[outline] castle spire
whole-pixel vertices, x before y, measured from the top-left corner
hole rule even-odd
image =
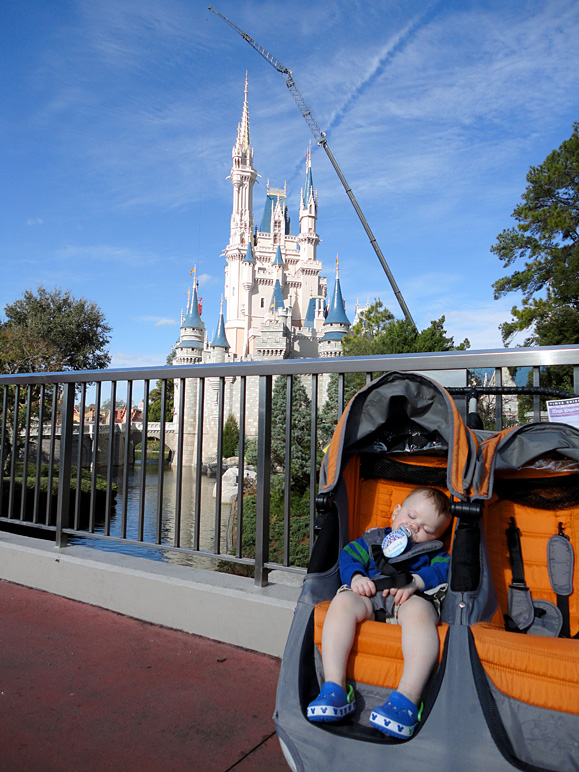
[[[341,286],[339,276],[339,261],[337,255],[336,260],[336,275],[333,294],[328,313],[324,325],[342,325],[349,328],[350,324],[345,312],[344,303],[341,290]]]
[[[241,123],[238,126],[237,144],[241,151],[246,154],[248,152],[250,145],[249,118],[248,109],[248,76],[246,71],[244,96],[244,100]]]
[[[194,279],[192,293],[187,293],[189,296],[187,308],[187,313],[181,325],[181,328],[203,329],[204,326],[200,316],[196,282]]]
[[[223,294],[221,300],[220,312],[217,330],[212,342],[211,345],[212,348],[222,348],[228,351],[230,347],[226,337],[225,330],[224,320],[223,315]]]
[[[310,199],[314,194],[313,181],[311,163],[311,140],[306,155],[306,173],[305,186],[304,184],[302,203],[304,208],[307,207]]]

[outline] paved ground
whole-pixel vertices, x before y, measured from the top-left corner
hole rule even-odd
[[[288,772],[274,729],[272,718],[279,662],[274,658],[195,636],[151,625],[91,606],[0,580],[0,772],[230,772]]]

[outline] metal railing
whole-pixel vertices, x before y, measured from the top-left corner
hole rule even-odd
[[[389,370],[424,372],[471,399],[468,387],[482,371],[495,377],[486,392],[506,391],[500,379],[504,368],[529,368],[528,381],[540,388],[544,368],[568,368],[574,393],[579,395],[579,346],[569,346],[365,357],[206,364],[186,366],[0,376],[2,418],[0,432],[0,528],[52,539],[60,550],[81,538],[117,549],[126,545],[155,551],[155,555],[194,556],[222,566],[248,566],[258,586],[265,586],[270,569],[304,572],[303,550],[313,544],[317,477],[328,426],[321,426],[330,382],[335,422],[354,388]],[[236,504],[224,519],[222,462],[215,465],[215,502],[207,535],[202,536],[203,519],[207,520],[207,486],[203,484],[203,461],[208,452],[222,459],[227,404],[231,413],[233,396],[238,428],[239,471],[236,484]],[[296,537],[293,504],[296,486],[294,462],[298,455],[306,466],[306,484],[301,483],[301,501],[307,501],[306,524]],[[256,482],[248,497],[243,470],[250,439],[256,442]],[[142,415],[135,419],[127,409],[124,423],[115,423],[115,410],[121,401],[133,406],[135,395],[142,395]],[[160,417],[154,424],[150,419],[151,381],[158,381]],[[304,406],[294,404],[298,378],[308,393],[309,416],[303,416]],[[285,387],[285,406],[274,408],[275,382],[280,377]],[[87,418],[88,400],[93,399],[90,416],[101,416],[105,393],[109,396],[106,422]],[[501,429],[503,421],[502,396],[495,396],[495,426]],[[158,460],[146,463],[152,435],[159,440]],[[172,386],[178,395],[172,422],[166,418]],[[541,420],[541,395],[534,393],[532,420]],[[302,544],[301,562],[291,553],[296,539]],[[273,529],[276,533],[278,559],[271,559]],[[141,464],[134,464],[135,444],[141,444]],[[272,479],[277,492],[277,510],[272,511]],[[170,445],[171,462],[168,466],[163,449]],[[272,461],[272,435],[277,448]],[[303,432],[296,438],[298,419]],[[511,387],[512,393],[529,389]],[[279,444],[284,448],[279,461]]]

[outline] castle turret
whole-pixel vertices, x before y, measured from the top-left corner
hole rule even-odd
[[[320,356],[325,357],[341,356],[341,343],[343,338],[350,330],[351,326],[348,318],[345,312],[345,306],[342,295],[339,277],[339,268],[338,257],[336,257],[336,274],[333,293],[331,297],[328,314],[323,325],[324,334],[320,343]]]
[[[225,326],[223,314],[223,295],[221,301],[220,311],[218,324],[216,332],[212,341],[210,347],[214,352],[213,361],[217,362],[221,362],[225,361],[225,357],[230,348],[225,331]]]
[[[182,321],[180,331],[180,338],[175,347],[176,356],[173,364],[192,364],[201,361],[204,342],[205,325],[201,319],[196,283],[194,282],[192,289],[188,294],[189,295],[186,313],[182,315]]]
[[[317,225],[318,204],[317,203],[317,193],[314,189],[311,161],[311,148],[306,155],[306,176],[304,186],[301,191],[299,217],[300,229],[299,241],[300,247],[300,256],[303,261],[316,261],[316,252],[319,241],[319,237],[316,231]]]
[[[285,285],[286,281],[285,272],[285,267],[284,262],[282,258],[281,251],[278,244],[275,256],[272,266],[274,270],[274,274],[282,289]]]
[[[285,306],[280,281],[276,278],[272,296],[269,307],[269,312],[272,314],[278,311],[283,310]]]

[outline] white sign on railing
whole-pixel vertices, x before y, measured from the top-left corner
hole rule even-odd
[[[572,398],[563,400],[550,400],[546,402],[547,406],[549,421],[569,424],[579,429],[579,398]]]

